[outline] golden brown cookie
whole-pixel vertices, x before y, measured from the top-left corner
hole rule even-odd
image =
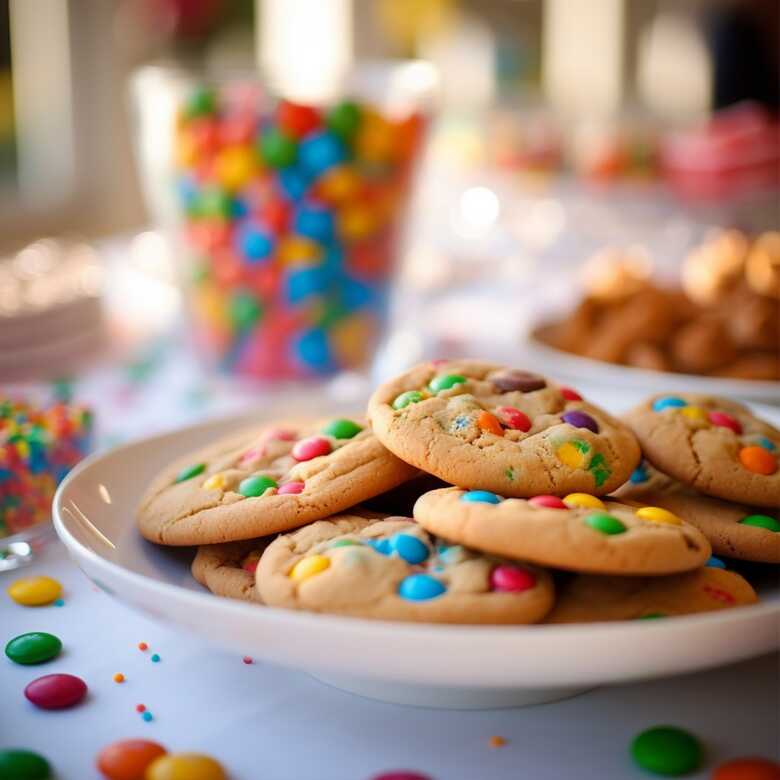
[[[658,395],[651,397],[625,415],[624,419],[634,430],[647,460],[663,472],[703,493],[732,501],[775,508],[780,505],[780,431],[754,415],[745,406],[726,399],[695,394]]]
[[[665,617],[719,610],[756,603],[758,598],[750,584],[737,572],[711,567],[705,567],[692,572],[662,577],[628,577],[579,575],[560,586],[555,606],[544,622],[549,623],[584,623]]]
[[[329,419],[316,423],[293,423],[262,427],[238,436],[233,436],[206,449],[183,458],[165,470],[150,486],[138,510],[139,527],[146,538],[159,544],[178,545],[211,544],[255,538],[290,529],[330,515],[391,489],[418,474],[417,470],[398,459],[383,446],[361,419]]]
[[[640,459],[638,444],[628,428],[601,409],[586,402],[574,391],[536,374],[471,360],[426,362],[379,387],[369,401],[369,413],[376,436],[398,457],[452,484],[483,489],[520,497],[548,493],[565,494],[575,490],[604,495],[624,483]]]
[[[255,585],[255,572],[260,558],[270,539],[260,539],[221,544],[200,546],[192,563],[191,570],[193,577],[202,585],[216,595],[239,600],[262,603]]]
[[[547,494],[528,499],[504,498],[488,491],[466,491],[459,488],[448,488],[424,494],[415,504],[414,517],[430,532],[482,551],[566,570],[605,574],[652,575],[675,573],[695,569],[704,564],[711,555],[711,545],[698,530],[665,510],[655,507],[639,508],[581,493],[571,494],[562,499]]]
[[[640,464],[629,481],[615,493],[615,497],[622,501],[662,507],[681,517],[696,527],[707,537],[715,554],[755,562],[780,563],[780,520],[777,516],[777,511],[738,504],[706,496],[659,472],[648,464]]]
[[[266,550],[257,571],[257,587],[265,603],[274,606],[375,619],[423,622],[477,624],[520,624],[540,621],[552,606],[554,593],[551,576],[542,569],[482,554],[434,537],[409,518],[368,519],[353,515],[340,515],[330,519],[316,522],[290,534],[280,535]]]

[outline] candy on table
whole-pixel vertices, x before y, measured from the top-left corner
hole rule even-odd
[[[13,601],[20,605],[33,607],[46,605],[58,601],[62,591],[62,587],[58,580],[44,576],[21,578],[13,581],[7,589],[7,593]]]
[[[92,436],[92,416],[90,411],[82,406],[57,403],[45,408],[0,396],[0,538],[20,532],[32,525],[50,520],[51,501],[57,486],[67,473],[89,452]]]
[[[43,709],[62,709],[74,706],[80,702],[87,694],[87,685],[81,678],[68,674],[51,674],[33,680],[25,687],[24,692],[25,697],[36,706]]]
[[[146,769],[144,780],[227,780],[227,774],[219,763],[208,755],[194,753],[166,754],[157,758]]]
[[[38,754],[28,750],[20,749],[6,749],[0,751],[0,777],[6,780],[49,780],[52,776],[51,767],[47,760]]]
[[[667,776],[680,776],[694,771],[700,766],[702,759],[702,750],[699,741],[685,730],[671,726],[656,726],[642,732],[635,737],[630,746],[631,755],[637,765],[646,771]]]
[[[18,664],[29,665],[44,663],[58,656],[62,647],[62,642],[57,636],[44,632],[30,632],[18,636],[12,639],[6,644],[5,653],[10,660]]]
[[[238,107],[231,87],[197,89],[182,108],[176,126],[177,190],[184,218],[184,234],[198,263],[190,285],[194,342],[225,372],[264,378],[309,376],[357,366],[366,359],[385,316],[389,278],[392,272],[399,225],[413,163],[419,151],[424,125],[421,115],[388,119],[367,103],[347,101],[322,109],[281,100],[277,105],[258,93]]]
[[[167,754],[166,749],[161,745],[153,741],[140,739],[129,739],[118,741],[110,744],[101,750],[96,759],[96,766],[106,780],[144,780],[146,771],[150,764],[158,758]]]
[[[747,757],[729,760],[715,768],[711,776],[711,780],[780,780],[780,764],[772,760],[759,757]]]

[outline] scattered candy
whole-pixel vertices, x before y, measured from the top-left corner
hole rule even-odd
[[[421,601],[435,598],[443,594],[446,590],[445,585],[438,580],[426,574],[413,574],[403,579],[400,584],[399,589],[399,595],[403,598],[413,601]]]
[[[43,632],[30,632],[18,636],[12,639],[6,644],[5,651],[6,656],[13,662],[24,665],[32,665],[46,662],[58,656],[61,651],[62,645],[60,639],[51,634]]]
[[[576,410],[572,410],[564,413],[562,416],[562,421],[576,428],[584,428],[590,430],[595,433],[599,433],[599,427],[596,421],[588,414],[584,412]]]
[[[739,460],[745,468],[752,472],[766,476],[770,475],[776,472],[778,467],[776,458],[771,452],[760,446],[748,446],[739,450]]]
[[[466,382],[466,377],[454,374],[436,376],[430,381],[429,386],[430,391],[434,393],[449,389],[455,386]]]
[[[44,576],[17,579],[8,587],[7,592],[13,601],[24,606],[41,606],[49,604],[56,600],[61,595],[62,587],[58,581],[52,578]]]
[[[137,646],[140,651],[146,651],[148,648],[148,644],[145,642],[139,642]]]
[[[320,436],[313,436],[299,441],[293,446],[291,454],[297,461],[307,461],[320,456],[328,455],[333,450],[330,442],[327,438]]]
[[[536,584],[536,578],[530,571],[514,566],[506,564],[500,564],[493,569],[490,575],[490,586],[492,591],[509,592],[521,592],[533,588]]]
[[[489,746],[492,748],[496,748],[501,747],[507,744],[507,740],[501,736],[495,735],[490,737],[489,742]]]
[[[521,411],[513,407],[503,406],[496,410],[499,417],[504,424],[509,428],[526,432],[532,427],[532,423],[529,417]]]
[[[150,764],[158,758],[167,754],[166,749],[161,745],[152,741],[140,739],[129,739],[115,742],[102,749],[96,758],[96,766],[106,780],[144,780],[146,771]]]
[[[53,605],[55,607],[62,607],[65,605],[65,601],[62,598],[58,598],[54,600]]]
[[[406,391],[406,392],[399,394],[392,403],[392,407],[397,410],[403,409],[411,404],[417,403],[424,399],[422,395],[419,391]]]
[[[137,704],[135,708],[136,712],[141,713],[142,713],[146,710],[146,706],[143,704]]]
[[[461,497],[461,501],[487,503],[494,504],[498,504],[504,499],[492,492],[481,490],[475,490],[464,493]]]
[[[658,507],[643,507],[636,510],[636,515],[641,518],[648,521],[662,524],[677,525],[682,525],[681,519],[671,512],[665,509]]]
[[[678,397],[669,396],[656,399],[653,403],[652,406],[653,411],[660,412],[668,408],[682,408],[688,405],[686,401]]]
[[[156,663],[160,662],[161,658],[159,654],[155,653],[150,658],[151,662]]]
[[[780,764],[772,760],[759,757],[746,757],[731,760],[719,765],[713,772],[710,780],[780,780]]]
[[[169,754],[156,758],[147,768],[144,780],[228,780],[228,777],[221,765],[214,759],[206,755],[194,753],[180,753],[178,754]]]
[[[175,483],[180,483],[191,479],[201,474],[206,470],[206,463],[197,463],[186,467],[178,473],[175,479]]]
[[[239,483],[238,492],[245,497],[260,497],[270,488],[277,488],[277,482],[269,477],[262,475],[254,475],[244,479]]]
[[[248,656],[244,656],[242,660],[244,664],[249,665],[253,663],[253,659],[252,658]]]
[[[567,509],[567,506],[562,499],[556,496],[548,495],[541,495],[530,498],[527,502],[532,505],[543,508],[562,509]]]
[[[597,497],[590,494],[582,493],[571,493],[564,497],[563,502],[566,507],[576,507],[602,509],[606,508],[604,503]]]
[[[117,673],[112,676],[113,681],[119,684],[123,683],[125,680],[125,676],[121,673]]]
[[[711,411],[708,415],[709,422],[716,426],[725,427],[730,429],[738,435],[742,433],[742,425],[737,419],[726,413],[718,411]]]
[[[52,777],[51,768],[47,760],[38,754],[24,749],[7,749],[0,751],[0,777],[4,780],[48,780]]]
[[[695,770],[700,766],[702,758],[701,746],[696,738],[684,730],[670,726],[658,726],[642,732],[632,741],[630,749],[632,757],[639,767],[647,771],[662,775],[675,776],[686,774]]]
[[[338,439],[351,439],[363,430],[363,427],[351,420],[345,419],[337,419],[328,423],[323,429],[323,433]]]
[[[607,535],[614,535],[622,533],[626,531],[626,526],[617,518],[606,513],[594,513],[585,517],[584,522],[593,529],[598,531]]]
[[[429,549],[421,540],[410,534],[405,534],[401,533],[394,536],[390,541],[392,549],[403,559],[408,563],[413,564],[419,564],[425,561],[429,556]]]
[[[146,722],[150,722],[154,719],[152,713],[147,710],[145,710],[142,714],[142,720]]]
[[[312,555],[302,559],[295,564],[289,573],[289,577],[296,582],[301,582],[324,571],[330,567],[330,560],[327,556],[319,555]]]
[[[482,430],[497,436],[504,436],[504,431],[498,419],[492,414],[483,410],[477,415],[477,426]]]
[[[36,706],[43,709],[62,709],[76,705],[84,698],[88,690],[85,682],[78,677],[68,674],[51,674],[36,679],[29,683],[24,690],[25,697]]]
[[[511,370],[492,378],[492,383],[497,392],[504,393],[515,391],[526,393],[545,388],[546,386],[546,380],[542,377],[527,371],[517,370]]]
[[[777,519],[767,515],[759,514],[753,514],[745,517],[739,521],[739,524],[762,528],[774,532],[780,532],[780,521]]]

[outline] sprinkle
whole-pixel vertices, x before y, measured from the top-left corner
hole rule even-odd
[[[125,680],[125,676],[121,673],[115,673],[112,678],[114,682],[122,684]]]
[[[148,648],[148,644],[145,642],[139,642],[137,646],[140,651],[146,651]]]
[[[248,656],[244,656],[242,660],[243,660],[243,663],[248,665],[253,663],[253,661],[252,657]]]
[[[136,712],[141,713],[145,712],[146,708],[147,707],[143,704],[137,704],[135,707]]]
[[[153,720],[153,715],[148,711],[144,711],[142,714],[142,718],[145,722],[149,722]]]
[[[157,663],[161,660],[159,654],[156,653],[152,655],[150,659],[153,663]]]
[[[496,748],[501,747],[507,744],[507,740],[500,736],[495,735],[490,737],[489,742],[489,746],[492,748]]]
[[[65,601],[61,598],[57,598],[52,604],[56,607],[62,607],[65,605]]]

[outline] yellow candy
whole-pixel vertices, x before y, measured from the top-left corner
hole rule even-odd
[[[194,753],[180,753],[163,755],[154,760],[147,768],[144,776],[145,780],[227,780],[227,775],[221,765],[214,759],[206,755]]]
[[[378,221],[375,211],[359,203],[355,203],[345,207],[338,216],[338,227],[340,235],[347,240],[359,240],[365,238],[375,231]]]
[[[563,464],[572,468],[585,468],[587,461],[586,455],[571,442],[565,442],[556,450],[556,456]]]
[[[329,332],[329,343],[336,358],[342,367],[355,368],[366,363],[375,340],[378,324],[375,318],[367,312],[362,312],[338,321],[331,328]]]
[[[372,112],[366,112],[356,137],[355,146],[357,157],[362,160],[369,162],[387,162],[393,158],[395,151],[394,129],[390,123],[380,116]]]
[[[203,484],[203,488],[209,490],[224,490],[227,485],[227,480],[224,474],[220,473],[216,473],[208,478]]]
[[[636,511],[636,515],[642,519],[657,523],[676,525],[682,525],[682,520],[670,511],[662,508],[649,506],[640,508]]]
[[[329,568],[330,564],[329,558],[323,555],[312,555],[301,560],[294,566],[290,572],[289,577],[297,582],[301,582]]]
[[[708,420],[707,413],[701,407],[693,406],[686,406],[679,410],[681,414],[693,420],[706,421]]]
[[[359,191],[361,184],[361,179],[354,169],[345,165],[332,168],[323,175],[317,185],[323,199],[332,202],[339,203],[353,198]]]
[[[233,191],[240,189],[255,173],[257,166],[257,158],[252,149],[245,146],[227,147],[220,151],[214,162],[214,172],[218,181],[226,190]]]
[[[21,605],[28,606],[39,606],[48,604],[59,598],[62,592],[62,586],[57,580],[44,576],[19,579],[15,581],[8,587],[7,591],[12,600]]]
[[[317,243],[309,239],[297,236],[282,239],[278,247],[277,254],[280,261],[284,264],[296,264],[309,265],[320,260],[322,253],[322,249]]]
[[[568,507],[577,507],[602,509],[606,508],[603,502],[598,498],[592,495],[584,493],[570,493],[562,500]]]
[[[182,131],[178,137],[176,145],[176,160],[178,167],[185,169],[193,168],[196,164],[198,155],[197,144],[193,136],[188,131]]]

